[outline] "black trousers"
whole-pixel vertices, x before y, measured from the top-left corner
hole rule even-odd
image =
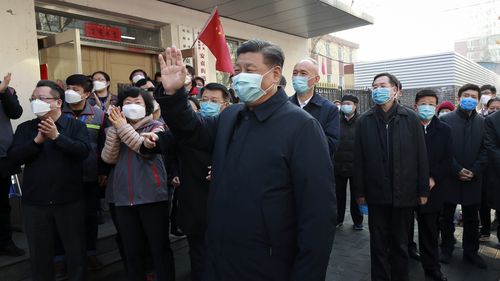
[[[173,190],[173,194],[171,202],[170,219],[171,227],[172,231],[176,231],[178,228],[177,218],[178,198],[178,193],[177,188],[174,188]]]
[[[52,281],[55,279],[53,262],[56,232],[61,238],[66,255],[68,274],[68,280],[73,281],[86,280],[84,218],[84,201],[59,205],[46,206],[42,206],[23,204],[23,212],[25,229],[29,247],[32,272],[32,279],[35,281]]]
[[[350,185],[352,184],[352,177],[346,177],[335,175],[336,188],[337,206],[338,210],[337,211],[337,223],[343,223],[345,216],[346,202],[347,192],[347,186],[348,180]],[[352,195],[352,188],[351,190],[350,207],[350,211],[353,222],[357,225],[362,224],[363,220],[363,216],[360,212],[358,205],[355,199]]]
[[[370,235],[371,277],[371,281],[405,281],[409,280],[408,261],[408,234],[410,223],[413,218],[413,208],[395,208],[390,205],[376,205],[370,204],[368,214]]]
[[[85,213],[84,211],[85,239],[86,250],[88,256],[96,255],[97,242],[98,234],[98,220],[99,198],[99,187],[97,182],[83,182],[84,193]],[[55,247],[55,256],[64,256],[65,254],[64,250],[62,246],[61,239],[56,233],[57,237]]]
[[[486,190],[486,187],[483,187],[482,197],[481,202],[479,213],[481,226],[480,231],[481,235],[488,235],[488,237],[491,233],[491,209],[488,204],[487,201],[487,195],[485,191],[483,190]]]
[[[419,247],[421,258],[421,262],[424,270],[433,270],[440,269],[439,256],[439,226],[440,212],[436,212],[426,213],[417,211],[418,219],[418,231]]]
[[[127,265],[127,273],[129,281],[137,281],[146,280],[146,267],[143,259],[144,253],[144,248],[149,246],[154,262],[156,276],[156,280],[160,281],[175,280],[175,270],[173,253],[170,247],[169,234],[169,206],[168,201],[130,206],[115,206],[116,217],[121,238],[123,243]]]
[[[191,281],[201,281],[202,279],[203,273],[205,269],[206,253],[206,242],[204,233],[199,233],[201,234],[189,235],[188,233],[187,237],[189,246],[189,250],[191,269]]]
[[[477,254],[479,247],[478,235],[479,225],[478,213],[479,209],[479,205],[470,205],[468,206],[462,206],[463,224],[463,245],[464,255],[472,255]],[[455,204],[445,203],[443,208],[440,226],[442,241],[441,248],[442,252],[451,254],[453,252],[456,241],[454,237],[455,226],[453,222],[455,210],[457,205]]]
[[[11,183],[11,179],[9,175],[9,177],[0,177],[0,248],[8,245],[12,243],[12,237],[11,220],[10,216],[11,210],[9,199],[9,192]]]

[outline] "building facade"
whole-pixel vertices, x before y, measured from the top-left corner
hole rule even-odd
[[[500,85],[500,76],[459,54],[454,52],[424,56],[383,61],[360,63],[354,65],[355,81],[355,87],[358,89],[370,89],[373,78],[377,73],[388,72],[393,74],[401,81],[403,88],[403,94],[401,98],[402,103],[409,106],[413,106],[415,94],[420,90],[425,89],[432,89],[436,91],[440,101],[447,100],[455,102],[458,89],[463,85],[467,83],[472,83],[480,86],[485,84]]]

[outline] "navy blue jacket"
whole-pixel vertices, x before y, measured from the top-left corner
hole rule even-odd
[[[324,281],[334,236],[336,213],[336,205],[332,165],[325,136],[318,121],[304,111],[288,102],[287,94],[281,89],[264,103],[251,110],[241,104],[230,106],[217,117],[205,118],[191,110],[184,88],[172,96],[165,96],[161,85],[155,93],[165,121],[179,141],[213,153],[212,176],[209,194],[207,236],[207,264],[205,280],[230,281],[279,280]]]
[[[34,139],[38,132],[39,118],[23,122],[17,127],[12,144],[8,153],[9,158],[16,164],[20,165],[24,164],[22,189],[23,193],[22,198],[23,203],[34,205],[53,205],[71,203],[83,199],[83,188],[82,183],[84,159],[88,156],[90,149],[88,132],[83,122],[62,116],[57,119],[55,123],[60,134],[55,140],[48,139],[42,144],[35,143]]]
[[[434,188],[430,191],[430,195],[426,205],[419,206],[420,211],[426,213],[441,211],[445,195],[445,188],[444,184],[446,179],[450,176],[453,159],[451,128],[445,123],[440,121],[438,117],[433,117],[431,122],[424,131],[427,150],[427,154],[429,163],[429,175],[435,180],[436,184]]]
[[[336,105],[320,95],[314,92],[314,94],[309,102],[303,109],[313,116],[320,123],[327,138],[328,145],[330,154],[333,157],[335,150],[337,149],[340,138],[340,130],[339,111]],[[297,94],[295,94],[289,98],[290,102],[298,106],[299,104]]]

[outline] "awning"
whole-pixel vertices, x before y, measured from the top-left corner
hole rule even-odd
[[[223,17],[294,35],[305,38],[310,38],[374,23],[372,17],[364,13],[354,11],[347,5],[337,0],[159,0],[159,1],[209,13],[217,5],[219,14]]]

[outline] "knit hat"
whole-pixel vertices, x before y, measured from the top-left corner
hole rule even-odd
[[[350,94],[345,94],[347,95],[343,95],[341,100],[342,102],[345,101],[350,101],[357,104],[359,103],[359,101],[358,97],[355,96]]]
[[[455,109],[455,107],[452,102],[448,101],[444,101],[440,103],[437,108],[437,114],[439,114],[442,109],[447,109],[451,111],[454,111]]]

